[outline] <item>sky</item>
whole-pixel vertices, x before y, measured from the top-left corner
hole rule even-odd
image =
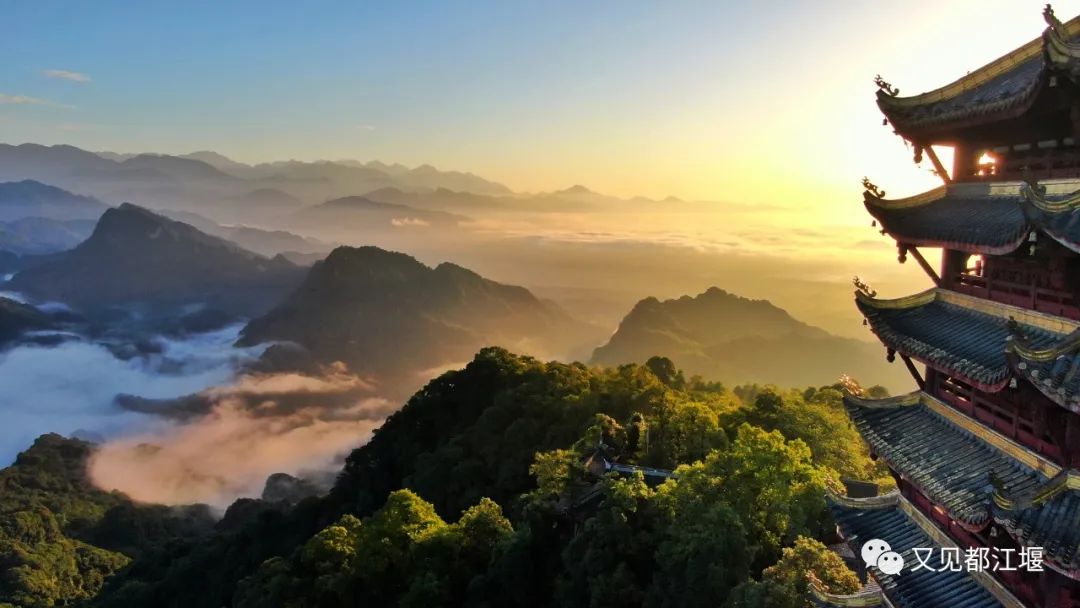
[[[893,195],[911,194],[937,185],[928,164],[916,168],[902,141],[883,125],[874,101],[873,75],[880,73],[907,95],[939,87],[1042,33],[1041,3],[1012,0],[912,0],[900,3],[837,0],[760,2],[599,0],[594,1],[334,2],[189,1],[185,3],[47,0],[5,0],[0,10],[5,26],[0,49],[0,142],[69,143],[92,150],[175,153],[212,149],[244,162],[354,158],[472,171],[521,191],[550,190],[580,183],[606,193],[790,206],[805,223],[865,223],[858,182],[865,174]],[[1063,20],[1080,12],[1080,0],[1056,5]]]

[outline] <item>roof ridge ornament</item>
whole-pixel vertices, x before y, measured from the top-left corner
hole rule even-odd
[[[886,192],[869,180],[869,178],[864,176],[862,180],[862,184],[865,189],[865,191],[875,198],[882,199],[886,196]]]
[[[1056,34],[1067,40],[1068,36],[1064,25],[1056,16],[1051,4],[1047,3],[1044,8],[1043,15],[1044,19],[1051,30]]]
[[[877,292],[871,288],[868,284],[862,281],[859,276],[853,276],[853,284],[858,292],[861,293],[870,298],[876,298]]]
[[[874,79],[874,84],[878,87],[879,91],[890,97],[897,97],[899,93],[899,89],[893,86],[888,82],[884,80],[880,74],[877,74]]]
[[[1040,507],[1067,490],[1071,489],[1070,485],[1075,483],[1073,474],[1068,469],[1063,469],[1059,473],[1036,486],[1020,491],[1014,491],[1008,488],[1004,481],[991,470],[990,475],[990,482],[993,488],[992,499],[996,506],[1005,511],[1020,511],[1035,507]]]
[[[1022,175],[1021,173],[1022,180],[1026,186],[1030,188],[1035,193],[1041,195],[1045,195],[1046,191],[1045,185],[1040,185],[1029,165],[1024,165],[1022,168]]]
[[[1048,26],[1043,35],[1044,55],[1052,66],[1064,71],[1075,81],[1080,77],[1080,44],[1072,39],[1078,33],[1075,19],[1069,22],[1069,27],[1057,18],[1051,5],[1047,4],[1043,11],[1043,16]]]

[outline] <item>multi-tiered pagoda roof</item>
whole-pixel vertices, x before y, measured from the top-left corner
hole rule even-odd
[[[892,360],[899,355],[920,390],[900,397],[872,400],[851,394],[844,400],[848,414],[874,454],[887,464],[899,489],[896,494],[865,500],[835,498],[830,502],[840,531],[854,550],[864,541],[879,537],[901,552],[925,546],[1015,551],[1042,556],[1046,568],[986,573],[907,571],[891,576],[870,567],[881,594],[871,588],[853,596],[834,596],[814,587],[810,598],[819,605],[970,606],[999,605],[1080,608],[1080,376],[1080,17],[1061,23],[1048,5],[1043,14],[1047,27],[1041,37],[939,89],[908,98],[879,77],[877,102],[892,129],[914,147],[916,162],[928,155],[944,185],[913,197],[893,199],[865,179],[864,203],[879,229],[897,242],[900,263],[913,256],[935,285],[929,291],[887,300],[856,278],[856,305]],[[951,170],[942,165],[933,146],[952,146],[954,159]],[[919,248],[941,248],[940,271],[934,269]]]

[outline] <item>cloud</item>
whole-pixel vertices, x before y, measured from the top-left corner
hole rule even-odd
[[[431,225],[428,221],[418,218],[407,217],[405,218],[391,218],[391,225],[395,227],[426,227]]]
[[[369,124],[361,124],[354,127],[357,129],[367,131],[372,131],[376,130],[376,126]]]
[[[116,395],[129,391],[154,399],[175,398],[228,382],[234,377],[239,366],[257,356],[261,349],[236,349],[231,346],[239,333],[239,325],[218,331],[191,336],[184,340],[159,340],[160,352],[128,359],[120,359],[104,345],[79,340],[69,341],[56,346],[22,346],[0,353],[0,433],[0,464],[5,465],[40,434],[47,432],[70,433],[80,428],[110,436],[156,421],[138,412],[116,406]]]
[[[103,489],[122,491],[136,500],[169,504],[207,503],[223,509],[240,496],[259,496],[268,476],[280,472],[299,476],[340,469],[342,456],[365,441],[395,407],[387,400],[371,395],[371,384],[347,372],[343,364],[334,364],[313,375],[295,373],[245,374],[233,381],[181,399],[150,402],[129,398],[122,407],[147,411],[149,406],[162,416],[162,424],[156,429],[106,442],[93,456],[89,468],[92,480]]]
[[[17,105],[34,105],[61,108],[70,109],[74,107],[58,103],[39,98],[22,95],[13,95],[0,93],[0,104]]]
[[[23,105],[48,105],[51,103],[42,99],[20,95],[11,95],[0,93],[0,103],[6,104]]]
[[[56,79],[61,79],[81,83],[90,82],[91,80],[90,76],[83,73],[65,70],[50,69],[43,72],[46,77]]]

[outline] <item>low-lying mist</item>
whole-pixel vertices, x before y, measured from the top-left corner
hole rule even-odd
[[[130,393],[154,399],[171,399],[229,381],[244,362],[254,359],[260,349],[238,349],[231,347],[241,327],[231,326],[218,331],[178,339],[156,338],[157,352],[122,359],[108,345],[77,339],[51,346],[23,345],[0,353],[0,414],[5,422],[0,427],[0,462],[7,464],[38,435],[48,432],[71,434],[79,430],[108,438],[153,422],[142,415],[117,407],[115,401],[117,394]]]
[[[333,365],[320,375],[284,374],[247,374],[230,383],[210,388],[188,398],[175,400],[177,410],[157,403],[162,420],[158,428],[109,440],[96,453],[90,463],[91,478],[101,488],[122,491],[136,500],[169,504],[204,503],[223,508],[240,496],[259,496],[268,476],[279,471],[297,476],[340,468],[341,458],[352,448],[361,444],[392,410],[391,402],[371,395],[371,385]]]

